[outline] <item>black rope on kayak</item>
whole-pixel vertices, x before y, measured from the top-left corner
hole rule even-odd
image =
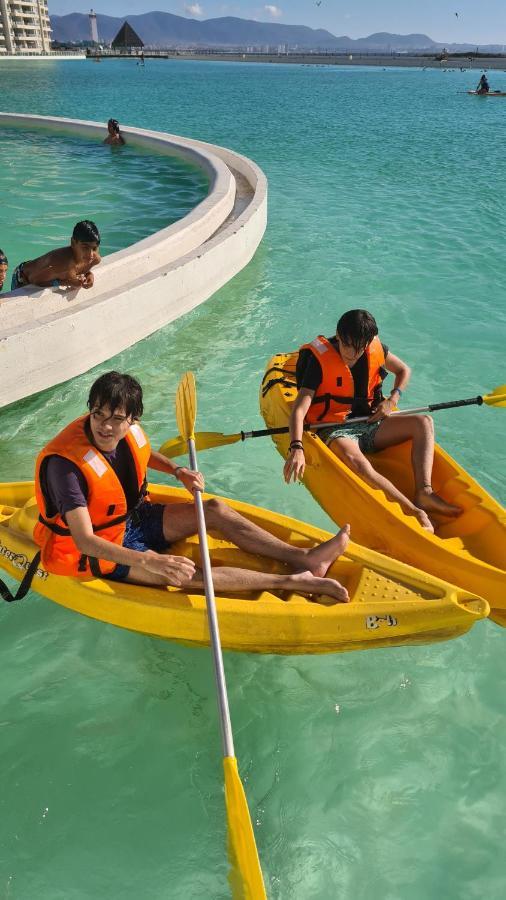
[[[41,553],[39,550],[33,558],[27,569],[15,594],[13,594],[5,583],[0,579],[0,593],[3,599],[7,602],[12,602],[23,599],[29,590],[34,576],[40,563]]]
[[[295,375],[295,369],[292,370],[274,366],[267,370],[264,375],[262,381],[262,385],[270,374],[275,372],[284,375],[294,377]]]
[[[283,387],[292,388],[297,388],[296,381],[288,381],[285,376],[294,378],[295,372],[281,367],[273,367],[267,370],[262,380],[262,397],[264,398],[272,387],[277,384],[281,384]],[[274,378],[265,383],[266,378],[273,373],[280,373],[282,377],[280,378]]]
[[[281,384],[283,386],[288,388],[292,388],[296,387],[296,383],[288,381],[282,378],[272,379],[262,388],[262,396],[264,399],[270,389],[277,384]]]

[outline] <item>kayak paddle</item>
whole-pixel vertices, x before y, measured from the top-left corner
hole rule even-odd
[[[400,410],[392,414],[398,416],[422,413],[473,405],[486,405],[494,407],[506,407],[506,383],[497,387],[489,394],[472,398],[430,405],[422,407]],[[223,446],[250,438],[289,433],[289,426],[241,432],[227,435],[217,432],[197,432],[194,436],[197,450],[204,450],[219,446]],[[161,453],[170,458],[180,456],[186,452],[186,441],[180,437],[170,439],[164,443],[160,449]],[[366,422],[369,417],[360,417],[348,420],[343,423],[334,423],[350,427],[358,423]],[[325,423],[304,426],[305,431],[315,431],[319,429],[329,427],[333,423]]]
[[[228,835],[232,866],[231,881],[240,887],[240,896],[248,900],[266,900],[266,894],[248,806],[243,786],[238,771],[234,748],[224,668],[217,615],[202,496],[201,491],[195,491],[194,495],[198,524],[198,531],[208,619],[214,665],[222,738],[226,806],[228,823]],[[191,470],[198,471],[194,429],[196,417],[196,387],[193,372],[187,372],[182,377],[176,393],[176,420],[182,441],[186,443],[189,454]]]

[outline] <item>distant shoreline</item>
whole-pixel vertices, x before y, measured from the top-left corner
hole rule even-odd
[[[473,69],[478,70],[487,69],[506,70],[506,56],[462,55],[439,59],[433,55],[353,53],[348,54],[310,53],[299,53],[291,52],[287,54],[269,53],[253,53],[186,50],[152,50],[144,49],[143,54],[145,59],[158,58],[177,60],[217,61],[245,63],[264,63],[321,66],[356,66],[391,67],[411,67],[441,69]],[[106,50],[91,50],[88,54],[89,58],[138,58],[141,51],[134,50],[129,53],[122,53]]]

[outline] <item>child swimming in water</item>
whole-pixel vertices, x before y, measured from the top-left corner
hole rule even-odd
[[[125,141],[120,131],[119,123],[116,119],[110,118],[107,124],[108,132],[108,136],[104,139],[103,143],[110,145],[124,145]]]
[[[94,283],[94,278],[91,268],[99,264],[101,260],[99,252],[100,236],[97,226],[91,220],[84,220],[77,223],[73,231],[70,246],[56,249],[45,254],[35,259],[21,263],[16,268],[13,273],[11,285],[11,291],[27,285],[35,285],[40,287],[91,288]]]

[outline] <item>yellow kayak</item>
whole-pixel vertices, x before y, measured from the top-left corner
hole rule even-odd
[[[433,488],[447,501],[464,509],[457,519],[435,519],[435,535],[430,534],[420,526],[414,517],[406,515],[397,503],[387,500],[382,491],[370,487],[331,452],[315,433],[305,432],[303,439],[306,459],[304,483],[320,505],[335,522],[351,522],[353,538],[364,545],[415,566],[485,598],[491,607],[490,616],[498,623],[506,627],[506,510],[479,485],[449,454],[436,444],[433,474]],[[296,397],[295,368],[297,353],[276,355],[268,362],[260,393],[261,412],[269,429],[288,424],[291,405]],[[414,484],[410,459],[410,442],[374,454],[373,466],[411,499],[414,495]],[[283,458],[287,456],[289,437],[285,434],[272,437]]]
[[[332,566],[330,574],[346,586],[351,598],[351,603],[324,606],[301,595],[284,593],[282,597],[269,592],[216,598],[223,647],[230,650],[287,654],[311,654],[430,642],[452,638],[467,632],[476,621],[487,616],[490,608],[484,600],[434,577],[350,543],[344,556]],[[32,582],[33,590],[54,601],[81,614],[134,631],[187,644],[205,645],[209,643],[205,598],[201,593],[189,594],[175,588],[149,588],[98,579],[80,580],[51,575],[39,567]],[[0,567],[20,582],[37,549],[31,538],[38,512],[33,496],[33,482],[0,484]],[[290,518],[240,502],[225,500],[229,505],[280,538],[303,547],[308,547],[331,537],[328,533]],[[211,559],[216,564],[282,571],[279,564],[243,553],[231,544],[210,534]],[[182,489],[151,485],[150,492],[154,502],[175,503],[189,497]],[[191,538],[172,546],[174,554],[190,556],[199,563],[198,539]]]

